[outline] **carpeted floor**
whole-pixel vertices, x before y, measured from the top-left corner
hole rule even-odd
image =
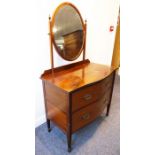
[[[52,132],[48,133],[46,125],[46,123],[42,124],[42,125],[35,129],[35,155],[68,155],[66,154],[75,155],[119,155],[120,153],[120,80],[119,76],[116,76],[114,89],[111,106],[110,113],[108,117],[105,117],[105,112],[103,112],[103,116],[100,117],[95,121],[89,125],[75,133],[72,137],[72,152],[70,153],[67,152],[67,141],[66,137],[58,128],[54,126]]]

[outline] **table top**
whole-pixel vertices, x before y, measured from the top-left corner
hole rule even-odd
[[[47,70],[41,75],[41,79],[47,81],[63,90],[67,92],[70,92],[82,87],[101,80],[105,78],[109,75],[114,71],[114,68],[110,67],[110,66],[93,63],[92,63],[88,60],[84,60],[86,61],[83,61],[69,65],[64,66],[56,68],[52,71],[52,69],[48,70]]]

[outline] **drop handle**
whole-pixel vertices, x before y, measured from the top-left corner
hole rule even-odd
[[[86,94],[86,96],[85,94],[83,98],[88,101],[89,100],[93,97],[92,96],[91,94]]]
[[[88,113],[84,113],[86,114],[82,115],[81,119],[84,120],[88,120],[90,118],[90,114]]]

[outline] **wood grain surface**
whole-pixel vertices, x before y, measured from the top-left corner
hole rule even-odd
[[[71,65],[68,65],[56,68],[53,70],[54,74],[52,74],[52,70],[48,70],[43,73],[41,77],[42,80],[45,80],[58,87],[66,92],[71,92],[77,89],[95,82],[100,81],[110,75],[114,70],[113,68],[105,65],[103,65],[92,63],[91,64],[89,60],[85,60]]]

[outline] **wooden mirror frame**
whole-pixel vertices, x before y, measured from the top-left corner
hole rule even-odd
[[[86,19],[85,22],[84,22],[80,13],[78,9],[72,4],[68,2],[63,2],[65,3],[62,3],[58,6],[54,12],[53,16],[52,17],[52,21],[50,15],[49,17],[49,33],[50,45],[50,49],[51,65],[51,69],[55,68],[54,67],[53,51],[53,44],[55,48],[55,49],[60,57],[64,59],[65,60],[69,61],[73,61],[76,60],[81,54],[83,50],[83,60],[85,60],[85,56],[86,42],[86,33],[87,27],[87,23]],[[55,20],[54,20],[57,13],[60,9],[61,8],[65,6],[65,5],[69,5],[69,6],[73,7],[78,14],[81,20],[82,25],[83,29],[83,43],[79,53],[78,54],[75,58],[69,60],[65,58],[61,55],[60,54],[54,39],[54,32],[52,31],[54,26]]]

